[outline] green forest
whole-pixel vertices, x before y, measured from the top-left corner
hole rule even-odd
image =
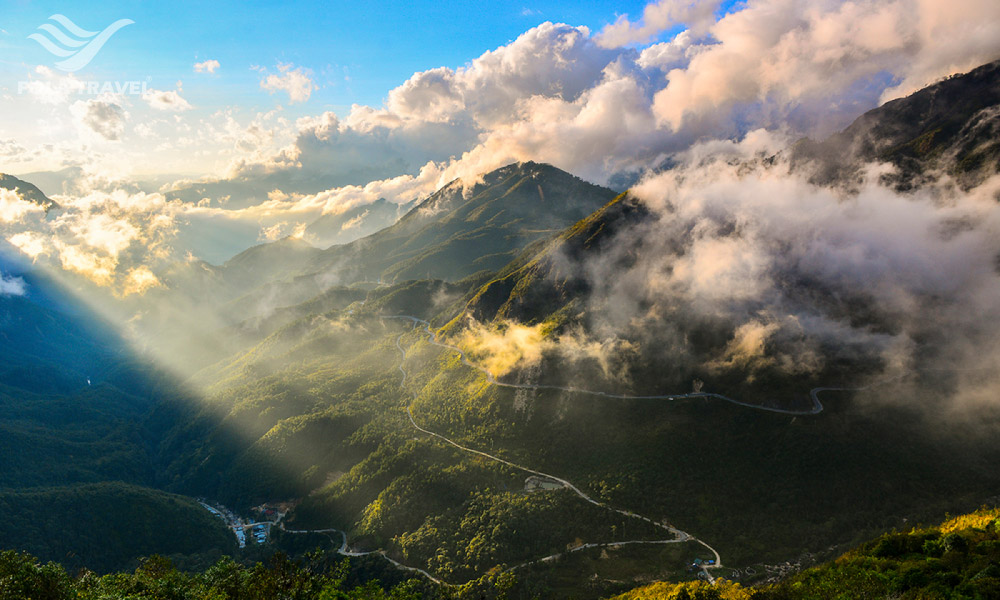
[[[43,563],[26,553],[0,552],[0,598],[7,600],[92,600],[104,599],[185,600],[328,600],[491,599],[546,598],[548,594],[526,592],[513,574],[500,572],[463,586],[439,586],[417,577],[383,586],[376,578],[361,582],[350,561],[329,552],[310,552],[295,561],[278,552],[264,561],[244,565],[225,557],[199,571],[182,571],[162,555],[145,558],[134,570],[102,575],[84,569],[71,576],[59,563]],[[897,598],[901,600],[989,600],[1000,595],[1000,509],[985,509],[950,519],[939,525],[883,534],[832,561],[804,571],[776,584],[743,585],[721,578],[713,585],[702,581],[679,583],[656,583],[615,596],[613,600],[815,600],[873,598]]]

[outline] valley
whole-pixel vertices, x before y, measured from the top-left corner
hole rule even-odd
[[[983,600],[1000,595],[1000,70],[997,52],[969,50],[992,39],[989,17],[957,32],[943,58],[915,63],[919,26],[893,51],[897,32],[914,25],[855,3],[764,10],[772,3],[655,2],[645,6],[642,31],[623,13],[597,31],[547,21],[464,65],[415,73],[375,107],[329,99],[351,86],[354,67],[251,63],[268,110],[194,107],[180,95],[230,73],[199,54],[186,84],[132,98],[44,96],[55,129],[62,110],[85,142],[87,161],[71,159],[75,146],[46,142],[31,150],[0,138],[0,159],[19,175],[0,174],[0,599],[301,600],[786,600],[840,598]],[[95,164],[125,155],[136,135],[147,153],[215,165],[212,171],[134,173]],[[37,96],[50,80],[76,78],[39,67],[21,89]],[[60,30],[68,16],[54,14],[38,34]],[[930,20],[944,18],[921,3],[909,12]],[[311,94],[325,97],[321,116],[306,109]],[[62,157],[57,165],[28,170],[47,153]],[[810,65],[786,72],[777,67],[794,58]],[[776,55],[743,60],[771,44]]]

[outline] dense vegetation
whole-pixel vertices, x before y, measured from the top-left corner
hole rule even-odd
[[[245,507],[267,500],[302,498],[288,522],[296,528],[336,527],[347,531],[354,549],[386,549],[393,558],[458,583],[502,565],[510,566],[558,552],[577,542],[608,542],[656,537],[635,521],[618,518],[563,492],[523,493],[524,472],[470,456],[414,430],[404,412],[409,403],[418,423],[469,445],[571,480],[596,498],[671,523],[712,543],[734,567],[782,559],[808,551],[823,553],[911,520],[975,505],[995,489],[997,452],[987,443],[992,431],[934,425],[920,411],[886,402],[875,392],[852,399],[844,394],[826,394],[827,411],[815,418],[774,415],[714,401],[614,401],[554,392],[516,392],[486,384],[482,374],[459,363],[456,354],[426,343],[426,334],[401,321],[377,319],[356,303],[351,310],[326,312],[321,328],[310,318],[287,325],[229,365],[213,367],[221,379],[205,408],[170,438],[169,454],[182,458],[169,468],[178,491],[204,490],[230,505]],[[566,586],[566,576],[532,570],[534,593],[580,595]],[[611,561],[584,595],[591,597],[610,589],[628,566]],[[413,303],[434,294],[435,285],[399,284],[396,292],[381,290],[369,303],[407,293]],[[407,390],[400,389],[399,352],[394,342],[403,333],[400,343],[406,349]],[[683,564],[700,554],[692,548],[674,558],[669,570],[683,578]],[[875,486],[852,485],[859,480],[878,482]],[[647,564],[652,574],[662,566]]]
[[[653,577],[694,578],[684,567],[707,551],[694,543],[614,548],[617,542],[662,539],[662,530],[585,501],[566,489],[527,491],[524,470],[465,452],[414,428],[410,415],[420,426],[521,465],[565,477],[597,501],[670,523],[714,545],[731,567],[758,565],[811,552],[824,556],[892,527],[978,504],[1000,486],[998,417],[983,410],[975,423],[946,421],[941,415],[911,406],[895,384],[856,394],[827,393],[822,415],[793,417],[710,400],[614,400],[569,392],[500,388],[407,322],[382,318],[399,313],[427,318],[440,334],[459,344],[471,315],[494,334],[520,323],[552,336],[586,325],[586,285],[571,261],[615,244],[617,231],[649,216],[631,197],[593,186],[549,166],[524,163],[490,173],[467,194],[451,185],[430,197],[393,227],[348,246],[319,250],[292,239],[252,248],[219,268],[192,263],[163,278],[172,288],[149,292],[161,305],[206,303],[232,318],[183,336],[178,364],[198,370],[182,383],[145,363],[86,311],[73,312],[41,298],[0,298],[0,453],[0,507],[7,519],[0,531],[4,544],[76,567],[110,571],[152,553],[168,554],[185,568],[234,550],[223,525],[189,500],[149,489],[212,499],[241,511],[267,501],[292,501],[286,523],[295,529],[343,529],[353,550],[373,550],[453,584],[473,580],[466,592],[507,590],[518,597],[599,597]],[[55,595],[217,598],[236,597],[411,597],[423,583],[391,589],[348,581],[332,555],[246,567],[224,560],[200,575],[183,574],[156,558],[129,575],[68,577],[58,569],[9,552],[3,555],[11,598],[27,589],[51,589]],[[838,578],[862,591],[901,594],[948,585],[972,597],[985,597],[994,577],[995,521],[934,536],[931,530],[892,535],[787,585],[750,590],[693,583],[645,591],[670,597],[754,594],[762,598],[829,597]],[[559,384],[631,394],[684,393],[703,375],[655,347],[635,347],[624,377],[612,378],[593,360],[566,361],[544,354],[538,364],[504,373],[504,381]],[[751,386],[738,367],[714,377],[712,391],[782,406],[805,406],[804,391],[819,383],[865,373],[858,365],[832,364],[827,371],[795,379],[762,370]],[[925,118],[884,156],[933,157],[965,136],[949,121],[927,138]],[[731,338],[731,329],[708,319],[678,324],[699,360],[717,353]],[[919,99],[890,107],[905,122],[928,104]],[[374,553],[361,561],[365,578],[390,564]],[[278,534],[278,542],[300,555],[307,542]],[[964,155],[976,164],[992,161],[992,147]],[[178,312],[164,311],[161,326],[170,329]],[[252,547],[239,557],[254,561],[264,550]],[[844,304],[865,318],[870,306]],[[935,387],[927,376],[913,387]]]
[[[385,590],[376,580],[361,584],[353,581],[347,564],[327,555],[313,554],[302,562],[292,562],[279,553],[265,563],[243,566],[226,557],[198,574],[190,574],[180,571],[166,558],[155,556],[144,560],[135,571],[99,576],[86,570],[75,577],[70,577],[62,567],[54,563],[42,564],[28,554],[7,551],[0,553],[0,600],[98,600],[126,598],[157,600],[271,600],[279,598],[291,600],[413,600],[438,596],[433,589],[414,579]]]
[[[551,597],[544,589],[526,588],[515,576],[495,574],[463,586],[439,586],[422,579],[391,577],[388,587],[375,580],[360,581],[352,562],[330,553],[313,552],[294,562],[281,553],[251,565],[241,565],[226,557],[195,573],[180,572],[168,559],[156,556],[146,559],[133,571],[99,576],[85,570],[72,577],[57,563],[42,564],[27,553],[0,552],[0,598],[41,600],[125,598],[147,598],[151,600],[322,599],[400,600],[422,598],[494,598]],[[987,600],[1000,595],[1000,509],[985,509],[949,520],[937,527],[921,527],[885,534],[826,564],[802,572],[778,583],[747,586],[721,579],[713,586],[703,581],[651,584],[616,596],[614,600],[803,600],[873,598],[972,600]],[[590,560],[563,559],[545,567],[550,573],[559,570],[564,561],[577,581],[573,589],[586,589],[587,572],[615,559],[596,555]],[[630,555],[629,561],[641,560],[640,556]]]
[[[905,532],[888,533],[845,554],[833,562],[808,570],[780,583],[748,589],[727,581],[714,587],[703,583],[658,583],[617,596],[615,600],[800,600],[872,598],[975,600],[986,600],[1000,596],[1000,509],[985,509],[952,519],[937,527],[918,527]]]
[[[0,456],[4,457],[0,466],[0,547],[27,550],[45,560],[57,560],[70,569],[85,567],[100,571],[127,568],[140,556],[159,553],[172,555],[185,566],[202,566],[235,549],[234,537],[223,524],[190,499],[151,489],[161,483],[154,448],[159,434],[147,420],[156,407],[183,406],[190,399],[176,381],[136,356],[105,322],[82,306],[75,305],[66,290],[36,272],[5,265],[5,272],[13,272],[26,281],[24,296],[0,296]]]
[[[22,549],[47,560],[55,560],[72,570],[85,567],[102,572],[126,567],[138,557],[156,553],[175,555],[187,566],[196,566],[235,550],[235,539],[227,527],[191,499],[145,488],[118,483],[98,483],[56,488],[34,488],[27,490],[0,492],[0,511],[5,517],[0,523],[0,537],[5,547]]]

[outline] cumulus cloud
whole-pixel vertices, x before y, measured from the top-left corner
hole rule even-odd
[[[198,73],[213,73],[221,66],[218,60],[213,59],[209,59],[199,63],[195,63],[193,66],[194,71]]]
[[[857,111],[852,101],[859,99],[869,106],[929,84],[939,78],[971,68],[1000,56],[1000,5],[989,1],[963,0],[944,7],[938,3],[919,0],[897,0],[893,2],[836,2],[804,3],[791,0],[768,0],[748,3],[744,9],[726,15],[708,29],[713,39],[684,66],[675,68],[666,73],[668,84],[655,93],[654,109],[660,123],[676,130],[690,120],[705,125],[743,107],[742,112],[758,120],[758,125],[770,125],[794,111],[806,112],[811,120],[820,120],[821,110],[833,108],[835,116],[844,102],[852,113]],[[902,82],[891,86],[893,79]]]
[[[508,123],[512,117],[519,118],[519,103],[534,96],[553,97],[572,102],[599,80],[605,68],[621,55],[619,51],[602,49],[594,43],[587,28],[546,22],[528,31],[506,46],[485,53],[466,66],[457,69],[443,68],[416,73],[407,82],[390,92],[386,104],[385,117],[404,120],[440,121],[470,120],[485,129]]]
[[[154,270],[163,268],[177,258],[171,245],[176,231],[176,220],[183,207],[169,204],[158,194],[131,194],[120,190],[112,193],[94,192],[82,197],[59,196],[60,209],[48,216],[36,204],[12,201],[10,193],[0,192],[0,229],[8,242],[35,261],[48,261],[64,270],[81,276],[97,285],[110,288],[119,295],[137,294],[158,285]]]
[[[74,118],[78,127],[82,133],[91,135],[107,141],[115,141],[120,140],[125,128],[125,124],[128,114],[118,100],[113,98],[97,98],[77,101],[70,106],[70,112]]]
[[[179,81],[176,90],[158,90],[150,88],[143,93],[142,98],[152,109],[163,111],[172,111],[177,112],[189,110],[193,107],[179,94],[183,90]]]
[[[587,28],[546,22],[461,67],[420,71],[388,93],[383,106],[355,106],[342,118],[331,112],[291,121],[278,110],[245,119],[226,109],[195,127],[166,118],[146,125],[149,140],[167,127],[177,131],[171,152],[186,151],[211,141],[225,147],[215,154],[234,157],[223,177],[175,184],[165,198],[180,198],[189,203],[168,212],[198,226],[222,228],[233,246],[213,250],[215,257],[284,223],[288,230],[323,214],[341,214],[383,199],[403,204],[428,194],[456,178],[471,182],[484,172],[514,161],[546,161],[595,182],[634,181],[642,172],[668,164],[701,139],[741,139],[755,127],[780,128],[791,138],[837,129],[881,100],[1000,55],[1000,9],[996,3],[958,0],[944,10],[932,1],[912,0],[799,3],[788,0],[758,0],[739,5],[716,23],[717,2],[662,1],[651,3],[638,20],[621,19],[594,37]],[[70,113],[80,130],[95,140],[121,140],[128,117],[123,98],[103,97],[82,99],[70,105]],[[261,88],[288,93],[292,102],[305,102],[316,88],[309,70],[281,63],[271,73],[262,68]],[[35,97],[64,101],[81,83],[40,67],[26,90]],[[689,257],[691,266],[739,250],[726,240],[708,241]],[[178,89],[174,91],[151,90],[145,100],[159,109],[188,108]],[[678,25],[686,30],[665,41],[643,48],[630,47]],[[194,66],[198,72],[213,72],[218,61],[207,60]],[[206,244],[182,229],[185,244]],[[25,237],[23,247],[38,250],[38,239]]]
[[[494,129],[502,129],[528,115],[533,108],[524,102],[535,97],[575,102],[602,77],[604,70],[622,51],[601,49],[591,40],[587,29],[543,22],[508,45],[483,54],[468,65],[457,69],[444,68],[418,73],[389,93],[385,107],[354,106],[349,114],[341,119],[331,112],[298,120],[295,143],[267,156],[250,156],[233,162],[226,179],[250,183],[261,180],[265,192],[277,187],[291,191],[314,193],[319,190],[301,188],[320,181],[323,189],[353,186],[415,174],[430,163],[449,163],[471,150]],[[446,176],[471,173],[488,164],[503,165],[517,159],[511,151],[502,157],[478,152],[482,164],[449,171]]]
[[[658,0],[645,6],[641,21],[631,22],[626,15],[621,15],[614,23],[607,26],[601,31],[597,38],[600,44],[607,47],[615,47],[645,43],[662,32],[675,26],[686,25],[688,31],[696,35],[703,35],[714,22],[714,15],[721,2],[717,0]]]
[[[163,285],[153,272],[146,265],[141,265],[128,271],[125,276],[121,294],[124,296],[137,295],[141,295],[145,293],[150,289]]]
[[[46,210],[41,206],[33,202],[23,199],[21,195],[15,191],[3,188],[0,188],[0,225],[5,224],[14,224],[23,223],[31,217],[36,217],[44,216]]]
[[[266,186],[292,190],[304,182],[321,181],[324,188],[356,186],[415,172],[430,162],[440,166],[441,185],[457,177],[469,182],[482,173],[514,161],[545,161],[598,183],[632,180],[645,170],[659,167],[701,139],[738,139],[754,128],[781,129],[792,136],[828,136],[877,103],[1000,56],[1000,4],[978,0],[961,0],[945,9],[931,1],[913,0],[800,3],[792,0],[759,0],[739,5],[716,22],[717,1],[662,0],[650,4],[637,22],[624,17],[595,36],[586,28],[546,22],[459,68],[442,67],[419,72],[388,93],[383,107],[356,106],[342,119],[331,113],[298,120],[295,142],[276,152],[234,162],[227,177],[244,182],[266,181]],[[683,30],[668,40],[638,50],[630,46],[678,26]],[[293,71],[285,64],[275,78]]]
[[[430,163],[422,168],[417,176],[403,175],[390,179],[374,181],[362,186],[346,186],[325,191],[317,194],[304,196],[294,201],[297,206],[319,206],[323,214],[339,214],[353,208],[373,203],[379,199],[385,199],[398,204],[404,204],[432,193],[439,188],[442,177],[442,171],[437,165]]]
[[[0,297],[5,296],[23,296],[26,292],[26,283],[22,278],[10,276],[4,274],[0,271]]]
[[[957,0],[946,5],[929,0],[839,1],[756,0],[731,6],[720,20],[718,1],[655,0],[640,14],[622,18],[595,35],[586,28],[546,22],[462,65],[420,71],[388,92],[382,106],[354,106],[347,115],[320,114],[293,122],[278,115],[266,122],[225,109],[196,123],[176,123],[171,119],[141,119],[142,139],[123,139],[123,152],[100,158],[106,166],[120,166],[125,156],[142,156],[144,170],[159,168],[185,172],[205,168],[204,179],[220,180],[216,189],[198,185],[194,199],[229,197],[236,203],[254,202],[275,188],[302,195],[414,174],[430,162],[441,165],[444,176],[471,177],[518,159],[548,162],[598,183],[628,184],[646,169],[659,167],[700,139],[738,138],[754,128],[786,128],[791,135],[822,136],[838,129],[875,104],[1000,56],[1000,4],[986,0]],[[92,99],[86,83],[39,66],[25,81],[22,97],[53,105]],[[313,74],[300,66],[283,63],[260,71],[262,88],[304,103],[316,88]],[[60,132],[70,115],[86,135],[81,142],[124,138],[118,117],[93,115],[87,120],[54,108],[37,129]],[[93,160],[93,144],[82,143],[69,150],[46,149],[38,157],[66,156],[73,165]],[[153,91],[146,99],[160,109],[186,109],[183,92]],[[192,68],[210,74],[218,61],[208,58]],[[75,113],[95,112],[102,107],[76,105]],[[111,144],[101,144],[101,152],[112,153]],[[42,148],[22,138],[21,146]],[[115,102],[123,112],[130,104]],[[39,158],[57,164],[61,158]]]
[[[369,210],[365,210],[364,212],[344,222],[341,226],[341,231],[345,231],[356,228],[360,227],[363,222],[370,212]]]
[[[265,69],[261,69],[263,76],[260,82],[260,87],[271,92],[283,91],[289,94],[289,103],[298,103],[307,101],[311,95],[312,91],[317,88],[310,76],[309,72],[301,67],[295,67],[290,63],[277,63],[278,73],[268,73]]]
[[[292,222],[281,221],[272,225],[262,227],[260,232],[259,239],[263,241],[273,242],[285,238],[302,239],[307,223],[301,222],[296,223]]]

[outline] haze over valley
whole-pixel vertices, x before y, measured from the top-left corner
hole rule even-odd
[[[1000,592],[1000,17],[995,1],[658,1],[621,4],[334,6],[312,4],[160,8],[121,2],[77,8],[29,2],[0,29],[7,59],[0,67],[0,332],[0,596],[14,598],[688,598],[729,600],[848,597],[991,598]]]

